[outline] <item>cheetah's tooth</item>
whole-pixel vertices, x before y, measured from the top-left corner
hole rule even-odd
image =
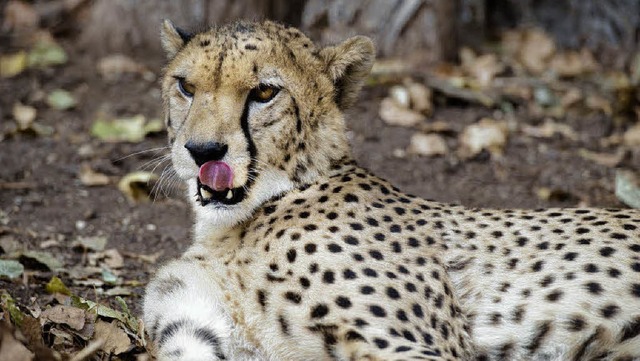
[[[226,199],[232,199],[233,197],[233,191],[231,190],[229,190],[226,196]]]
[[[213,195],[212,193],[207,190],[203,188],[201,190],[201,194],[203,198],[207,199],[212,197]]]

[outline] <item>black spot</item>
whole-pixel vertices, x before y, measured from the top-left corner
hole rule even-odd
[[[332,244],[327,245],[328,250],[333,253],[338,253],[342,251],[342,247],[339,245],[334,243],[330,243]]]
[[[374,238],[378,241],[384,241],[386,238],[384,234],[382,233],[376,233],[374,236]]]
[[[423,318],[424,316],[424,314],[422,308],[419,304],[415,303],[414,303],[412,307],[412,310],[415,316],[419,318]]]
[[[386,311],[381,307],[377,305],[370,305],[369,308],[370,312],[376,317],[386,317]]]
[[[317,226],[313,224],[309,224],[307,225],[303,226],[304,230],[309,231],[313,231],[317,229]]]
[[[349,193],[344,196],[345,203],[346,202],[358,202],[358,197],[350,193]]]
[[[530,355],[533,355],[539,348],[551,329],[551,321],[545,321],[537,325],[537,328],[530,342],[526,347]]]
[[[358,245],[359,243],[358,239],[353,236],[349,235],[347,235],[343,237],[343,241],[348,244],[351,245]]]
[[[621,275],[621,271],[615,268],[609,268],[607,272],[610,277],[615,278],[619,277]]]
[[[600,311],[602,316],[606,318],[610,318],[615,316],[618,312],[620,309],[617,305],[611,304],[609,304],[601,309]]]
[[[333,284],[335,280],[335,276],[333,271],[325,271],[323,274],[323,282],[329,284]]]
[[[640,262],[635,262],[631,265],[631,269],[636,272],[640,272]]]
[[[371,257],[377,260],[383,260],[383,256],[381,252],[376,250],[370,250],[369,253]]]
[[[349,298],[341,296],[338,296],[335,301],[338,306],[345,309],[349,308],[353,305],[352,304]]]
[[[401,231],[401,227],[399,225],[395,224],[390,227],[390,232],[395,233],[400,233]]]
[[[282,314],[278,316],[278,320],[280,327],[281,330],[284,335],[290,335],[289,330],[289,324]]]
[[[568,330],[572,332],[577,332],[581,331],[585,328],[586,324],[585,320],[580,316],[573,316],[568,320],[567,329]]]
[[[310,287],[310,282],[308,278],[304,277],[300,277],[299,281],[300,281],[301,286],[305,289],[306,289]]]
[[[593,263],[589,263],[584,266],[584,271],[588,273],[595,273],[599,272],[599,271],[598,267],[594,264]]]
[[[245,47],[246,50],[257,50],[257,46],[254,44],[246,44]]]
[[[206,40],[201,40],[199,45],[202,47],[205,47],[210,45],[210,40],[208,39],[204,39]]]
[[[324,304],[318,304],[311,309],[310,317],[313,318],[321,318],[325,316],[329,313],[329,308]]]
[[[264,290],[258,290],[257,293],[258,301],[263,311],[267,310],[266,309],[267,303],[266,294]]]
[[[608,247],[604,247],[599,250],[600,255],[604,257],[610,257],[616,251],[614,248],[610,247],[606,246]]]
[[[631,285],[631,294],[636,297],[640,298],[640,283],[636,283]]]
[[[567,252],[563,257],[564,260],[570,261],[574,261],[578,255],[578,253],[574,252]]]
[[[625,325],[622,331],[621,337],[620,340],[621,343],[632,338],[634,338],[640,335],[640,317],[637,317],[631,322]]]
[[[379,338],[374,338],[374,342],[379,349],[384,349],[388,347],[389,346],[389,342],[386,340]]]
[[[289,262],[291,263],[295,262],[297,255],[297,254],[296,250],[292,248],[291,250],[290,248],[286,255]]]
[[[304,246],[304,248],[306,253],[311,254],[315,253],[317,251],[317,247],[316,245],[312,243],[309,243]]]
[[[366,286],[364,286],[361,287],[360,292],[365,295],[369,295],[370,294],[375,293],[375,289],[373,287],[364,285]]]
[[[594,282],[589,282],[583,285],[585,286],[585,287],[589,293],[596,295],[600,295],[603,291],[603,289],[600,283]]]
[[[378,276],[377,272],[374,270],[370,268],[366,268],[362,270],[364,271],[363,272],[366,276],[374,278]]]
[[[611,238],[618,240],[623,240],[628,238],[626,234],[618,233],[614,233],[616,232],[610,234]]]
[[[563,292],[559,290],[554,290],[546,296],[546,299],[551,302],[555,302],[561,298],[563,294]]]
[[[543,267],[544,263],[544,261],[538,261],[534,263],[532,267],[531,266],[532,271],[537,272],[541,271]]]
[[[343,271],[343,275],[344,279],[353,279],[357,278],[357,274],[351,270],[350,269],[346,269]]]
[[[399,299],[400,297],[400,295],[396,289],[392,287],[388,287],[386,290],[386,293],[389,298],[394,299]]]

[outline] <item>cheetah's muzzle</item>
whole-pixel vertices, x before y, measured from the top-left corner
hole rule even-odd
[[[232,188],[234,173],[227,163],[220,161],[208,161],[200,166],[199,175],[197,180],[198,184],[197,198],[201,205],[205,206],[213,202],[225,204],[229,205],[239,203],[244,197],[245,193],[244,188],[240,187],[236,188]]]

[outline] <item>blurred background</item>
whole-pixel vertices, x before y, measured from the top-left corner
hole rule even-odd
[[[2,294],[0,360],[63,359],[105,359],[148,359],[137,318],[142,290],[157,264],[181,253],[190,243],[190,213],[181,184],[170,175],[158,82],[164,60],[158,36],[161,19],[167,18],[188,31],[239,19],[272,19],[299,27],[319,44],[333,44],[355,34],[369,35],[377,44],[378,60],[357,105],[345,116],[356,160],[407,192],[435,200],[484,207],[640,207],[639,171],[640,167],[640,47],[640,0],[222,0],[62,0],[36,1],[0,0],[0,287]]]

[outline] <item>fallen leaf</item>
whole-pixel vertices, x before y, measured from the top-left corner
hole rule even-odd
[[[147,80],[155,80],[155,75],[147,69],[147,67],[137,62],[128,56],[121,54],[113,54],[100,59],[97,65],[97,70],[101,76],[108,80],[116,80],[124,74],[131,73],[143,75]]]
[[[108,353],[118,355],[128,351],[129,350],[134,347],[127,334],[122,328],[118,327],[118,323],[116,320],[109,323],[102,321],[98,321],[95,325],[95,333],[94,338],[97,340],[103,340],[104,342],[101,347],[102,350]]]
[[[394,85],[389,90],[389,97],[395,101],[399,105],[405,108],[410,108],[411,101],[409,93],[406,87],[399,85]]]
[[[585,103],[589,109],[602,111],[605,115],[610,116],[613,112],[612,108],[611,101],[599,95],[592,94],[592,95],[587,96]]]
[[[79,330],[83,329],[85,322],[85,310],[71,306],[57,305],[43,311],[41,315],[41,319],[45,319],[57,324],[65,324],[75,330]]]
[[[478,154],[483,150],[487,150],[493,155],[501,155],[506,144],[508,135],[508,130],[506,125],[502,122],[498,122],[489,118],[483,118],[478,123],[466,127],[459,138],[461,145],[460,154],[462,158],[471,158]]]
[[[430,134],[416,133],[411,136],[410,143],[407,152],[411,154],[415,154],[427,156],[431,156],[444,155],[448,153],[448,148],[444,139],[442,136],[435,134]]]
[[[132,291],[130,288],[120,287],[115,287],[113,288],[108,290],[103,293],[107,296],[128,296],[132,295]]]
[[[534,74],[539,74],[546,70],[548,61],[554,53],[556,48],[553,39],[546,33],[539,29],[527,29],[522,34],[520,47],[518,53],[518,60],[528,71]]]
[[[101,273],[102,279],[104,282],[108,284],[113,285],[117,283],[118,278],[114,273],[109,270],[105,269],[103,269]]]
[[[4,55],[0,55],[0,77],[5,78],[9,78],[17,75],[24,71],[27,67],[27,55],[25,51],[21,51],[14,54]]]
[[[13,279],[17,278],[23,274],[24,270],[24,266],[20,262],[13,260],[4,260],[0,259],[0,276],[4,276]]]
[[[17,340],[7,326],[0,325],[0,360],[15,361],[30,361],[34,360],[35,355],[25,347],[22,343]]]
[[[535,191],[537,197],[542,200],[547,201],[565,202],[572,201],[576,201],[580,199],[571,193],[564,190],[558,189],[553,189],[546,187],[538,187]]]
[[[568,139],[574,141],[578,139],[578,135],[569,125],[557,123],[550,119],[545,119],[544,123],[538,126],[523,125],[522,132],[526,135],[537,138],[550,138],[557,134],[561,134]]]
[[[466,73],[477,80],[480,87],[487,87],[492,83],[497,74],[501,73],[504,69],[504,67],[495,54],[488,54],[477,56],[471,49],[464,47],[460,52],[460,57],[462,61],[462,66]]]
[[[148,200],[153,184],[159,177],[155,174],[150,172],[138,171],[126,175],[119,181],[118,188],[127,198],[130,202],[139,202]]]
[[[57,110],[65,110],[70,109],[76,106],[77,102],[73,95],[69,92],[65,90],[61,89],[57,89],[49,93],[46,99],[46,103],[51,107]]]
[[[67,54],[61,46],[51,39],[43,41],[38,41],[30,51],[27,57],[27,63],[29,67],[39,67],[43,68],[55,65],[60,65],[65,64],[68,60]]]
[[[49,281],[45,287],[45,290],[50,294],[58,293],[66,295],[71,295],[71,292],[62,281],[59,277],[55,276],[53,276],[50,281]]]
[[[96,172],[92,170],[89,164],[83,163],[80,169],[79,178],[82,184],[86,186],[101,186],[109,184],[110,180],[108,176],[104,174]]]
[[[432,98],[432,92],[429,88],[422,84],[413,82],[409,82],[406,86],[408,91],[411,103],[411,108],[416,111],[428,116],[432,113],[433,109]]]
[[[90,236],[86,237],[84,236],[80,236],[73,242],[72,247],[81,247],[88,250],[95,251],[102,251],[104,250],[108,240],[106,236]]]
[[[640,123],[638,123],[626,130],[623,136],[623,143],[627,146],[631,147],[635,147],[640,146]]]
[[[635,173],[629,170],[619,170],[616,172],[615,185],[615,192],[616,196],[620,201],[633,208],[640,209],[640,178],[637,173]]]
[[[575,51],[569,51],[555,54],[551,60],[549,66],[555,73],[561,77],[575,77],[595,71],[598,68],[597,63],[589,50],[585,49],[579,52]]]
[[[91,134],[95,137],[107,142],[141,142],[147,134],[161,131],[164,126],[162,121],[158,119],[154,119],[146,123],[145,115],[137,115],[129,118],[121,118],[108,121],[103,119],[99,119],[94,122],[91,129]]]
[[[54,271],[61,269],[63,265],[61,261],[56,258],[50,253],[42,251],[26,251],[22,252],[19,258],[24,265],[29,269],[29,266],[39,268],[44,267],[49,270]]]
[[[625,155],[625,150],[620,150],[615,153],[598,153],[590,151],[583,148],[578,150],[578,154],[583,158],[594,162],[601,165],[608,167],[614,167],[618,165],[623,159]]]
[[[32,5],[23,1],[11,0],[5,4],[3,11],[4,15],[2,26],[3,31],[22,31],[36,29],[38,26],[40,21],[40,17],[38,13]]]
[[[412,127],[424,121],[427,118],[422,114],[404,107],[391,98],[387,97],[382,100],[380,106],[379,115],[383,121],[390,125],[395,126]]]
[[[124,260],[122,256],[117,249],[109,249],[102,252],[103,262],[107,266],[111,269],[116,269],[124,267]]]
[[[14,104],[12,112],[15,120],[18,126],[18,129],[22,131],[31,128],[34,121],[36,119],[37,111],[33,106],[24,105],[19,102]]]
[[[13,235],[7,234],[0,236],[0,249],[6,254],[11,255],[18,252],[23,249],[23,244],[17,240]]]
[[[583,96],[582,97],[582,92],[577,88],[572,88],[566,92],[561,98],[560,103],[562,107],[567,108],[577,103],[582,100]]]
[[[23,321],[26,316],[20,309],[16,306],[15,301],[11,296],[6,290],[2,289],[0,297],[0,304],[4,312],[8,312],[13,322],[16,326],[21,327]]]

